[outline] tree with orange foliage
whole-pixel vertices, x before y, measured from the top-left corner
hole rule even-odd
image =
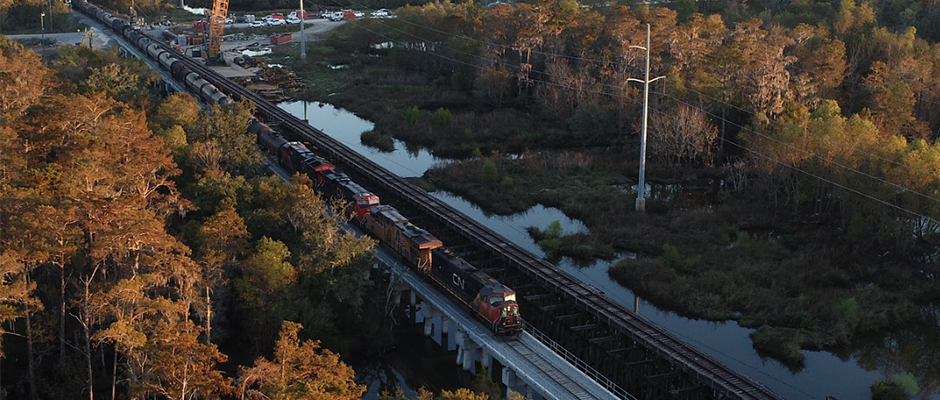
[[[284,321],[275,349],[275,356],[273,362],[262,357],[255,360],[254,364],[251,368],[239,367],[239,399],[286,399],[331,400],[348,400],[359,399],[366,392],[366,387],[355,383],[353,379],[354,375],[352,368],[341,362],[338,355],[320,347],[319,341],[300,341],[298,334],[303,325],[289,321]]]

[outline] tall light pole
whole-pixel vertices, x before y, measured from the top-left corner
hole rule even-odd
[[[300,19],[301,19],[300,28],[301,44],[300,57],[302,61],[306,61],[306,52],[305,37],[304,28],[306,17],[304,10],[303,4],[303,0],[300,0],[300,10],[301,14]]]
[[[54,31],[53,24],[53,14],[54,16],[53,9],[53,1],[55,0],[48,0],[49,11],[50,21],[50,32]]]
[[[639,174],[637,190],[638,193],[635,205],[637,212],[645,212],[645,168],[648,112],[648,103],[649,83],[665,78],[663,75],[650,80],[649,76],[650,64],[650,24],[647,24],[647,33],[646,46],[630,46],[630,48],[636,48],[646,51],[645,74],[644,80],[629,78],[628,81],[640,82],[644,84],[642,121],[640,154],[639,163]]]
[[[44,22],[45,12],[41,12],[40,16],[41,18],[41,47],[44,51],[45,42],[44,37]]]

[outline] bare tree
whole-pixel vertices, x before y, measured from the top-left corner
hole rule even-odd
[[[711,164],[711,155],[715,140],[718,134],[718,129],[701,111],[686,105],[681,105],[673,113],[656,113],[650,116],[649,133],[649,148],[650,154],[661,162],[685,164],[691,165],[696,163]]]

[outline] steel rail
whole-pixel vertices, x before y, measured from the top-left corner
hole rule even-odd
[[[566,299],[581,311],[587,313],[664,358],[709,386],[717,394],[725,398],[764,400],[783,399],[764,386],[740,374],[697,349],[676,338],[665,330],[608,298],[595,288],[580,281],[555,266],[513,243],[402,178],[270,102],[170,47],[159,43],[173,53],[192,70],[233,98],[253,102],[259,114],[269,122],[278,122],[281,130],[286,129],[311,143],[321,152],[325,152],[335,162],[393,193],[425,215],[432,217],[479,247],[501,257],[542,287]]]

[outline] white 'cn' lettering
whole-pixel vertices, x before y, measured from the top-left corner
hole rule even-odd
[[[452,276],[452,280],[454,284],[462,289],[464,289],[464,280],[460,278],[457,274],[453,274]]]

